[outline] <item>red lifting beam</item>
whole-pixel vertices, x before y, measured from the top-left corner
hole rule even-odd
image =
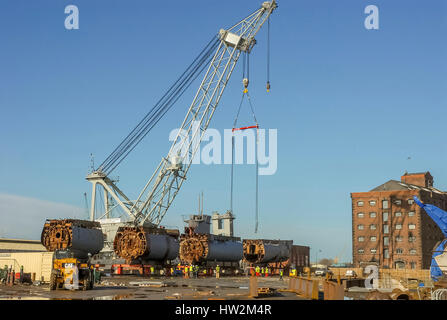
[[[255,126],[250,126],[238,128],[234,128],[233,127],[232,132],[240,130],[244,130],[254,128],[259,128],[259,126],[257,125],[253,125]]]

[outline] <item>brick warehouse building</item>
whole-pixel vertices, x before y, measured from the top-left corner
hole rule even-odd
[[[429,269],[431,261],[432,251],[437,242],[444,239],[442,232],[429,216],[413,201],[414,194],[425,203],[432,204],[447,211],[447,193],[433,188],[433,178],[429,172],[422,173],[406,173],[401,177],[401,181],[391,180],[367,192],[351,193],[352,207],[353,264],[357,267],[363,267],[374,262],[383,268]]]

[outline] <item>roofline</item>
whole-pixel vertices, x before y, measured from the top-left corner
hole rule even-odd
[[[431,175],[432,174],[428,171],[423,172],[409,173],[405,173],[401,176],[417,175],[426,175],[427,173]]]
[[[421,186],[404,182],[398,180],[390,179],[382,185],[383,185],[389,182],[395,182],[401,184],[406,185],[410,187],[415,187],[415,189],[409,190],[373,190],[381,186],[380,185],[368,191],[358,192],[351,192],[351,199],[353,194],[367,193],[376,192],[383,192],[381,193],[390,192],[398,192],[417,191],[434,192],[436,193],[447,194],[447,192],[445,191],[440,190],[434,187],[429,187]]]

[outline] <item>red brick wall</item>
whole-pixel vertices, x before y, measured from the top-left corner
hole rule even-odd
[[[401,176],[401,181],[404,183],[411,184],[424,187],[429,187],[433,186],[433,177],[427,172],[428,173],[414,174],[408,174]]]
[[[353,246],[353,262],[356,267],[360,267],[361,263],[369,264],[373,257],[381,267],[395,268],[395,263],[399,261],[405,263],[405,267],[410,269],[413,262],[416,269],[424,269],[429,268],[431,260],[432,250],[435,245],[443,236],[440,230],[426,213],[414,203],[409,205],[408,199],[413,199],[413,195],[417,196],[424,202],[436,205],[443,209],[447,209],[447,195],[439,194],[422,190],[406,190],[404,191],[379,191],[356,193],[351,193],[352,203],[352,224]],[[389,259],[384,258],[384,248],[389,249]],[[383,222],[383,212],[388,212],[388,221]],[[388,200],[388,209],[383,208],[383,200]],[[388,237],[389,244],[384,247],[384,237]],[[416,237],[414,242],[409,242],[409,236]],[[388,225],[389,231],[386,235],[384,225]],[[364,242],[357,241],[360,236],[364,236]],[[375,243],[370,240],[370,236],[376,236]],[[375,212],[376,217],[370,218],[370,212]],[[377,225],[375,230],[369,229],[372,224]],[[414,224],[416,229],[409,229],[409,224]],[[358,213],[364,213],[363,219],[358,217]],[[363,230],[358,229],[359,223],[364,226]],[[364,249],[364,254],[359,253],[358,249]],[[376,253],[371,253],[370,249],[377,249]],[[359,206],[358,201],[363,201],[363,206]],[[416,250],[416,254],[411,253],[412,248]],[[371,205],[369,201],[375,201],[375,205]],[[396,225],[401,225],[401,229],[396,229]],[[397,241],[396,237],[401,237],[402,241]],[[396,200],[401,200],[400,204],[396,204]],[[410,216],[409,212],[414,212],[414,216]],[[398,253],[397,249],[401,249],[403,253]],[[399,211],[401,216],[397,215]]]

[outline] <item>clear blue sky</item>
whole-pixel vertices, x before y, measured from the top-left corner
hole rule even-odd
[[[398,179],[404,171],[431,171],[437,188],[447,190],[445,122],[447,97],[446,58],[447,5],[445,1],[323,0],[301,1],[283,0],[272,18],[271,93],[265,94],[266,63],[265,28],[261,32],[251,58],[251,94],[261,127],[278,129],[278,170],[275,176],[260,176],[260,234],[254,234],[254,166],[239,166],[236,172],[235,199],[236,233],[242,237],[280,238],[311,246],[313,261],[316,249],[321,249],[320,257],[341,255],[343,260],[351,259],[351,211],[350,192],[366,191],[390,179]],[[60,203],[83,208],[83,192],[90,192],[90,184],[84,179],[89,167],[89,154],[94,152],[97,163],[102,161],[143,116],[218,30],[229,26],[256,9],[262,1],[114,1],[44,0],[38,1],[10,0],[0,2],[0,193]],[[120,187],[134,198],[169,148],[168,133],[180,125],[195,87],[167,116],[115,173],[120,176]],[[164,224],[182,226],[181,215],[196,211],[198,192],[205,191],[205,212],[228,210],[230,167],[194,165],[187,181],[164,220]],[[218,129],[231,128],[240,96],[241,67],[239,63],[210,126]],[[78,5],[80,12],[80,29],[69,31],[64,28],[64,7],[70,4]],[[364,28],[364,8],[372,3],[380,9],[380,30],[369,31]],[[13,223],[3,235],[37,238],[43,222],[36,218],[28,234],[17,233],[21,226]],[[20,214],[33,219],[28,209],[17,213],[12,206],[3,206],[0,225]]]

